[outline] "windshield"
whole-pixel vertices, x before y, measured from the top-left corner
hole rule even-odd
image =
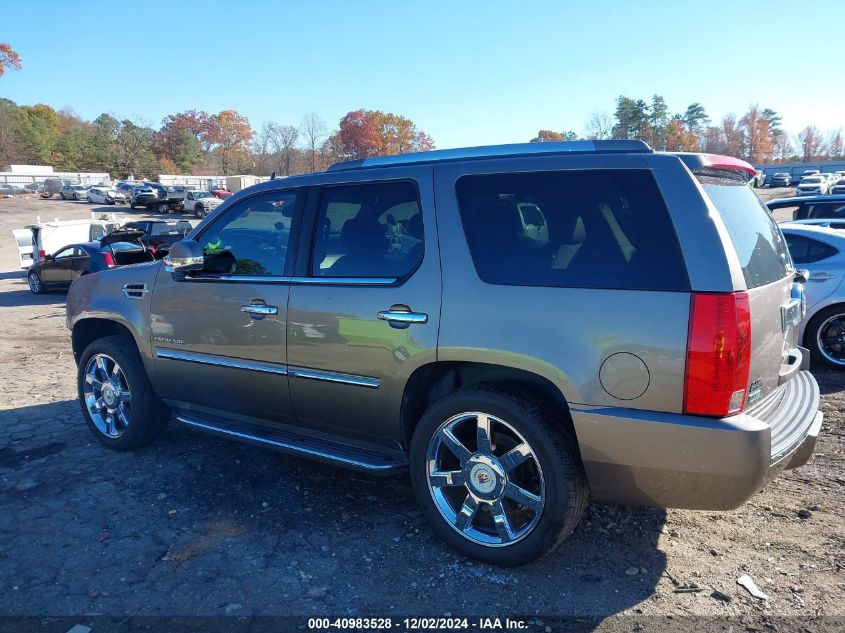
[[[802,184],[817,184],[821,182],[821,179],[818,177],[809,177],[804,179]]]
[[[700,175],[698,178],[710,199],[719,212],[734,246],[749,290],[781,279],[794,269],[783,235],[765,206],[758,197],[744,182]]]
[[[203,198],[212,198],[213,196],[210,192],[206,191],[195,191],[197,192],[193,192],[193,196],[198,199]]]

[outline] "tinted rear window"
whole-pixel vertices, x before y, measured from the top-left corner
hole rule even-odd
[[[707,176],[698,176],[699,180],[707,194],[719,212],[738,256],[748,289],[762,286],[783,278],[793,269],[786,243],[781,232],[765,206],[747,184],[738,181]]]
[[[487,283],[510,285],[679,291],[689,289],[689,282],[672,223],[653,177],[648,170],[589,170],[498,174],[464,176],[458,180],[456,187],[461,216],[473,260],[480,278]]]

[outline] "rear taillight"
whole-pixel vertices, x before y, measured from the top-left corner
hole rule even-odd
[[[38,252],[38,256],[39,260],[44,260],[46,257],[46,252],[43,250],[39,250]]]
[[[110,268],[115,266],[115,262],[113,257],[111,253],[105,252],[104,251],[103,255],[106,265]]]
[[[751,322],[749,298],[745,292],[723,294],[693,293],[691,302],[684,395],[684,412],[688,414],[722,417],[740,413],[744,407],[750,371],[751,341]]]

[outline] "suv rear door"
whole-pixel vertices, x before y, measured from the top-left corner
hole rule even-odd
[[[396,448],[401,440],[399,425],[402,397],[410,375],[424,364],[435,361],[441,297],[440,264],[433,204],[431,166],[412,166],[378,170],[332,171],[315,176],[308,197],[305,227],[290,296],[288,320],[288,354],[291,398],[300,425],[375,444]]]

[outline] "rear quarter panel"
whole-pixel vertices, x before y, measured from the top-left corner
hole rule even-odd
[[[443,297],[438,360],[484,362],[521,369],[540,375],[556,385],[570,404],[615,406],[681,412],[682,400],[690,293],[510,286],[487,284],[478,277],[468,247],[454,191],[457,179],[467,174],[576,169],[646,169],[646,156],[605,154],[492,160],[438,165],[435,169],[435,190],[443,274]],[[620,400],[607,393],[601,385],[600,369],[606,358],[621,351],[637,355],[648,369],[648,385],[644,393],[635,399]]]

